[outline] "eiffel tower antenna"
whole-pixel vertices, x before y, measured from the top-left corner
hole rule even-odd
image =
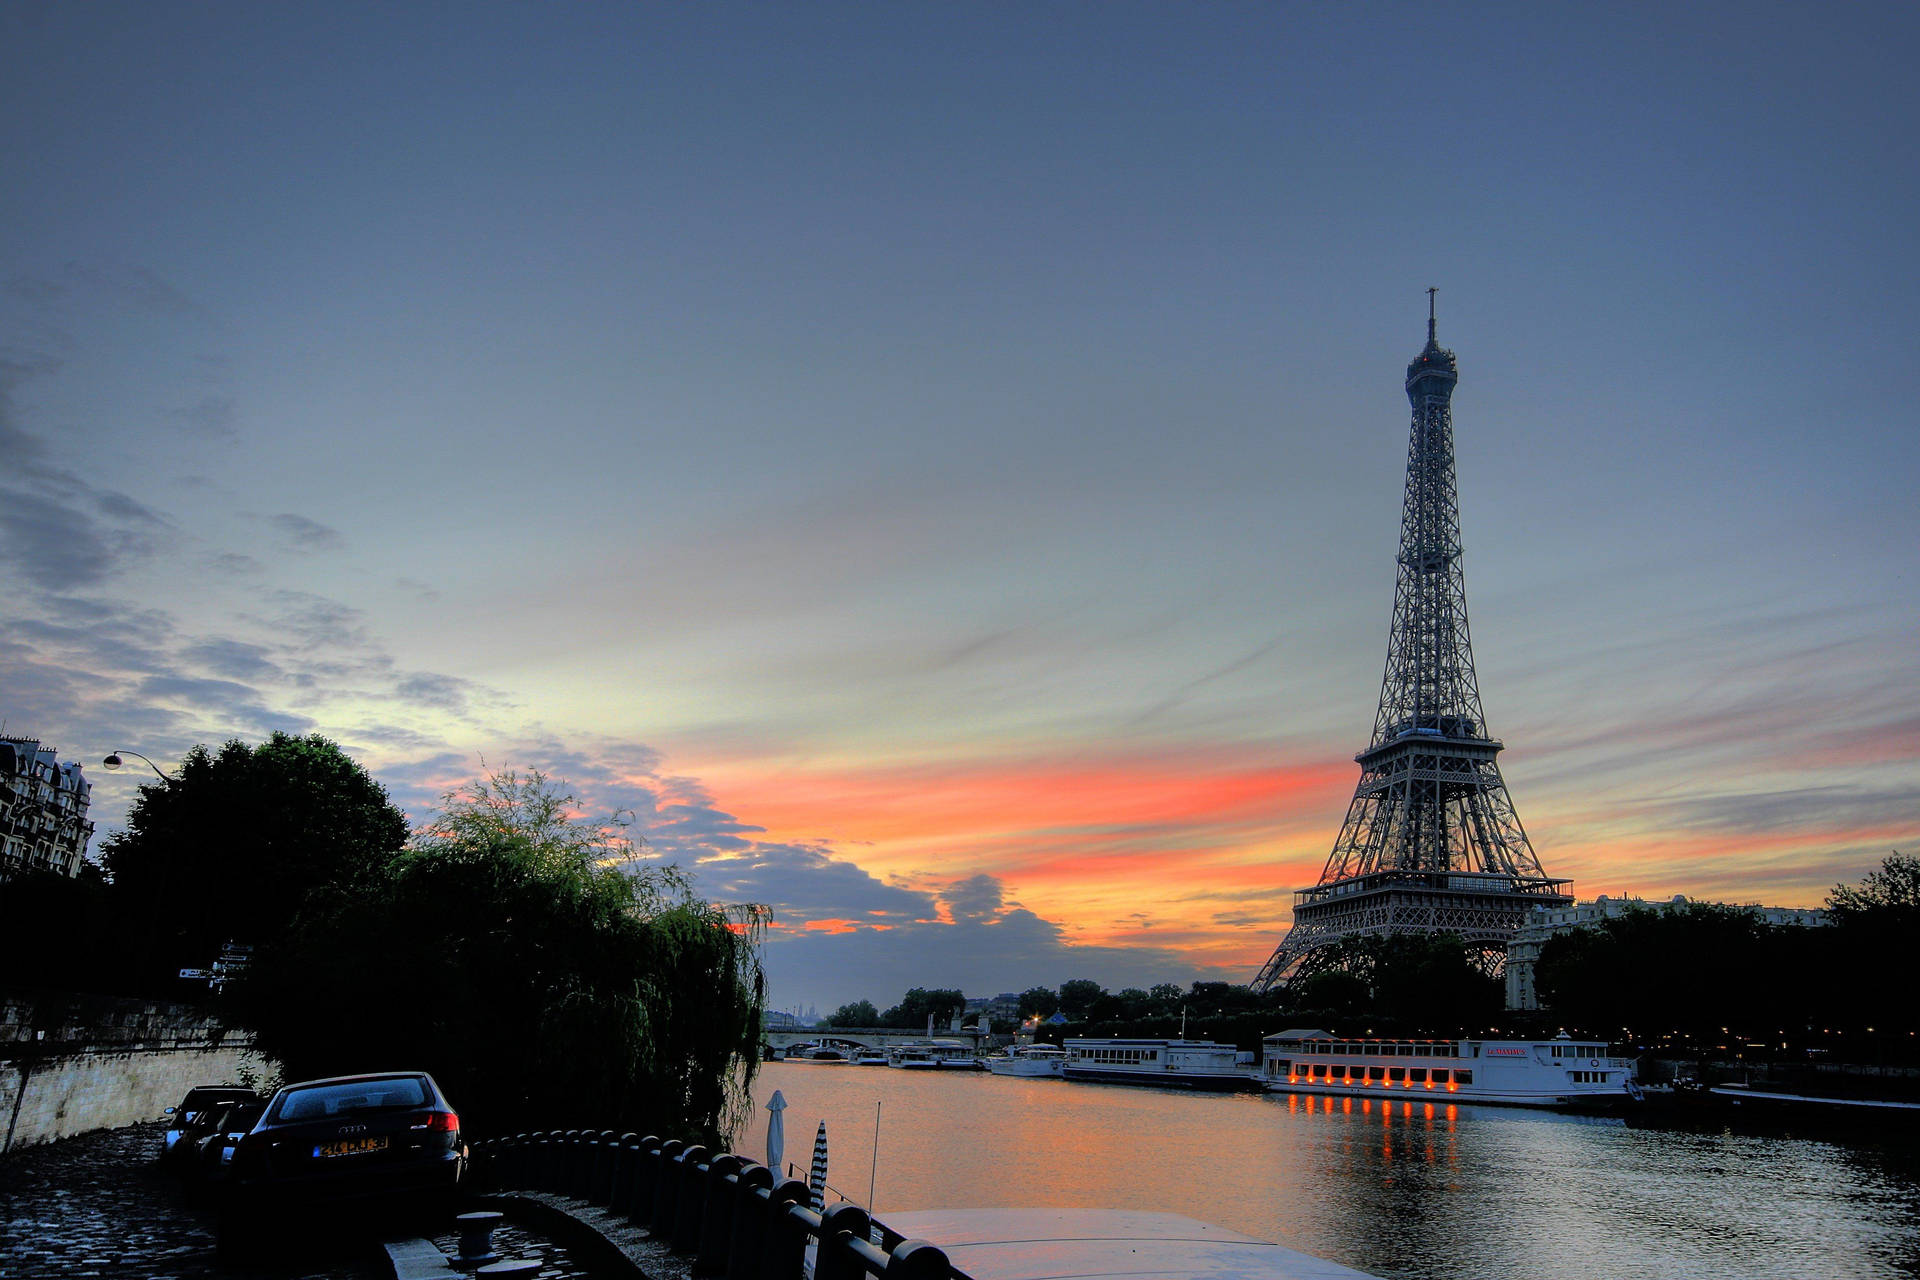
[[[1547,878],[1518,818],[1495,758],[1504,745],[1487,734],[1472,658],[1462,569],[1450,399],[1458,378],[1455,355],[1436,342],[1434,288],[1430,288],[1427,344],[1409,365],[1405,386],[1412,414],[1394,608],[1379,706],[1370,745],[1355,757],[1362,773],[1342,827],[1317,885],[1295,892],[1292,926],[1252,982],[1258,992],[1317,972],[1333,960],[1335,944],[1355,937],[1453,933],[1478,950],[1489,971],[1503,963],[1505,943],[1534,906],[1571,904],[1570,881]]]

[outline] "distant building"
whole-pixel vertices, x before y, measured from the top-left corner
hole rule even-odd
[[[1651,903],[1639,898],[1599,896],[1591,902],[1555,907],[1543,906],[1532,911],[1507,945],[1505,972],[1507,1010],[1536,1010],[1541,1008],[1534,983],[1536,963],[1548,939],[1617,918],[1635,910],[1665,912],[1696,905],[1729,905],[1725,904],[1694,904],[1682,895]],[[1770,925],[1826,926],[1829,922],[1823,909],[1770,907],[1747,904],[1740,907]]]
[[[991,1019],[1006,1023],[1017,1023],[1019,1019],[1019,1005],[1020,997],[1018,993],[1002,993],[989,997],[968,997],[963,1012],[969,1021],[976,1021],[982,1013]]]
[[[43,747],[37,739],[0,737],[0,876],[27,870],[52,871],[74,877],[79,871],[94,827],[87,819],[91,788],[77,763],[59,764],[54,750]]]

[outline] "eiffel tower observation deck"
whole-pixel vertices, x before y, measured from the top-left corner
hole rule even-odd
[[[1350,938],[1407,934],[1455,934],[1477,951],[1489,972],[1501,966],[1505,943],[1535,906],[1571,904],[1570,881],[1548,878],[1530,844],[1495,760],[1504,745],[1487,734],[1472,658],[1462,569],[1450,400],[1459,375],[1454,354],[1436,341],[1432,289],[1426,345],[1407,368],[1406,388],[1412,415],[1394,609],[1380,700],[1370,745],[1355,757],[1362,773],[1340,833],[1316,886],[1295,893],[1292,926],[1252,983],[1260,992],[1328,967],[1336,945]]]

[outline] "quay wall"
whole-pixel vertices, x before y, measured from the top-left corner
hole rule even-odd
[[[217,1012],[193,1005],[89,995],[0,994],[0,1153],[95,1130],[156,1120],[194,1084],[243,1084],[271,1077],[273,1065],[253,1052],[250,1034],[227,1026]]]

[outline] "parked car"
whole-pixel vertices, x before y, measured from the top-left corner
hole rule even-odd
[[[221,1239],[223,1252],[248,1251],[274,1219],[309,1211],[343,1207],[359,1210],[450,1206],[468,1164],[458,1116],[435,1081],[425,1072],[393,1072],[329,1078],[284,1085],[275,1093],[256,1122],[234,1145],[221,1190]]]
[[[197,1086],[190,1089],[178,1105],[166,1108],[163,1114],[168,1120],[160,1155],[163,1162],[176,1167],[192,1154],[196,1138],[204,1136],[206,1124],[215,1109],[229,1103],[241,1101],[258,1101],[258,1097],[252,1089],[240,1086]]]
[[[190,1202],[202,1203],[211,1192],[216,1192],[230,1177],[232,1156],[239,1142],[253,1127],[266,1109],[267,1101],[254,1096],[248,1100],[223,1103],[209,1111],[201,1132],[191,1139],[192,1151],[181,1158],[179,1165]]]

